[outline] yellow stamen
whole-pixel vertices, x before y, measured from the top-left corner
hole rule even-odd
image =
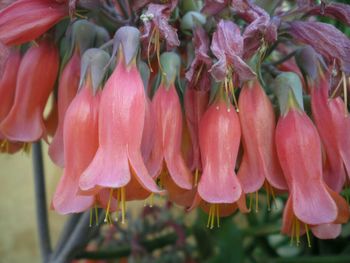
[[[296,231],[296,245],[299,246],[300,244],[300,224],[299,220],[295,217]]]
[[[106,213],[105,217],[104,222],[108,222],[108,218],[110,209],[111,202],[113,195],[113,188],[111,188],[110,191],[109,198],[107,206]]]
[[[151,207],[153,207],[154,199],[154,193],[151,193],[149,197],[150,198],[145,199],[144,203],[144,207],[146,207],[148,203],[149,200],[149,207],[153,208]]]
[[[149,66],[151,72],[153,72],[153,71],[150,60],[150,53],[151,45],[156,29],[155,27],[151,33],[150,39],[148,44],[147,51],[148,66]]]
[[[309,249],[310,247],[311,249],[311,241],[309,231],[308,225],[306,224],[305,223],[305,228],[307,239]]]
[[[293,217],[292,224],[291,236],[290,245],[292,246],[294,242],[294,238],[295,226],[295,221]]]
[[[249,213],[251,211],[253,198],[253,193],[250,193],[249,196]]]
[[[239,112],[239,109],[237,101],[235,94],[235,90],[234,92],[235,89],[233,84],[232,73],[231,74],[231,75],[229,79],[229,89],[232,94],[234,102],[235,108],[236,106],[236,111]]]
[[[216,210],[217,224],[218,229],[220,226],[220,217],[219,208],[219,204],[217,204],[216,206]]]
[[[23,146],[23,151],[27,154],[29,154],[31,150],[31,143],[24,143]]]
[[[201,73],[204,66],[204,64],[201,64],[201,65],[198,72],[197,73],[195,79],[194,85],[196,85],[197,84]]]
[[[96,204],[94,205],[95,215],[95,219],[96,225],[97,227],[99,223],[98,216],[98,208]]]
[[[215,225],[215,217],[216,219],[216,223],[217,227],[220,227],[220,219],[219,204],[210,204],[209,207],[208,219],[207,224],[207,228],[213,229]]]
[[[194,186],[197,186],[198,185],[199,175],[199,171],[197,168],[195,171]]]
[[[126,223],[125,222],[126,205],[126,200],[125,189],[123,186],[121,189],[121,202],[122,218],[122,224]]]

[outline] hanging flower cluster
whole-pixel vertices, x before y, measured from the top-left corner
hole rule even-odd
[[[319,5],[300,3],[286,11],[282,7],[275,10],[272,15],[249,0],[215,1],[189,1],[178,6],[178,1],[132,1],[126,5],[101,3],[90,4],[83,1],[19,0],[0,11],[0,152],[13,153],[27,148],[31,142],[43,139],[49,144],[49,157],[64,170],[52,200],[52,208],[62,214],[75,213],[100,207],[106,210],[106,222],[120,219],[124,223],[127,201],[147,199],[152,205],[154,195],[164,196],[188,211],[200,206],[208,215],[208,227],[220,226],[220,217],[228,216],[239,210],[243,213],[259,210],[259,190],[266,193],[268,210],[277,195],[288,196],[284,208],[282,232],[291,236],[299,244],[301,235],[306,234],[310,244],[310,231],[320,239],[336,238],[340,233],[341,225],[349,221],[349,205],[341,194],[350,177],[350,120],[348,109],[350,39],[332,25],[307,20],[301,21],[290,19],[297,14],[312,15],[321,14],[342,20],[347,24],[350,11],[339,4]],[[54,98],[50,114],[44,117],[44,110],[51,93]],[[77,18],[81,10],[88,14],[86,19]]]

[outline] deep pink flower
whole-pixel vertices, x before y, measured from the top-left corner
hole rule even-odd
[[[319,77],[318,81],[311,83],[311,100],[312,114],[322,142],[324,147],[325,154],[324,177],[325,181],[334,191],[339,192],[341,191],[344,185],[346,177],[343,160],[341,152],[341,144],[350,145],[350,139],[345,135],[346,129],[346,122],[348,121],[344,113],[344,107],[337,107],[337,103],[333,99],[329,99],[328,96],[329,84],[326,76],[323,75]],[[344,135],[339,133],[339,128],[341,133],[344,131]],[[338,133],[341,137],[337,137]],[[346,136],[343,139],[342,136]]]
[[[321,145],[320,139],[316,128],[312,123],[308,116],[300,109],[291,91],[289,91],[289,105],[286,111],[279,119],[276,130],[276,144],[279,160],[287,182],[290,194],[284,211],[282,232],[298,237],[303,233],[300,227],[300,221],[308,232],[307,225],[317,225],[331,223],[342,223],[347,221],[349,217],[349,209],[345,200],[338,194],[329,188],[323,180]]]
[[[145,93],[141,77],[136,65],[136,57],[138,46],[139,33],[137,29],[132,27],[122,27],[116,32],[115,39],[115,50],[118,50],[118,59],[116,67],[104,87],[101,98],[99,117],[99,147],[94,158],[81,177],[79,183],[81,190],[96,193],[102,188],[110,188],[116,198],[121,195],[122,206],[125,206],[125,200],[142,199],[146,197],[151,193],[158,193],[159,191],[155,183],[149,174],[144,163],[141,152],[141,143],[143,134],[146,106],[146,102]],[[136,42],[130,45],[130,37],[134,38]]]
[[[64,165],[64,157],[63,150],[64,146],[63,135],[63,126],[65,114],[67,109],[77,92],[80,76],[80,56],[78,51],[76,50],[64,68],[60,77],[58,89],[58,125],[55,134],[51,143],[49,147],[49,155],[54,163],[62,168]]]
[[[94,203],[94,196],[78,195],[79,187],[79,178],[83,172],[92,160],[98,147],[98,114],[100,98],[100,93],[94,95],[91,83],[84,86],[80,91],[69,106],[65,114],[63,134],[65,166],[63,173],[53,198],[53,208],[58,212],[62,214],[82,212],[91,207]]]
[[[26,53],[22,59],[17,76],[16,91],[14,103],[9,113],[1,124],[0,129],[7,138],[14,141],[29,142],[35,141],[46,135],[43,117],[43,112],[48,98],[54,86],[58,71],[59,65],[59,59],[58,50],[52,42],[44,40],[37,46],[32,46]]]
[[[154,96],[152,102],[155,123],[154,134],[155,141],[148,165],[151,176],[155,178],[159,176],[162,186],[168,190],[169,198],[172,199],[180,195],[181,190],[188,190],[192,188],[192,177],[190,171],[185,162],[181,152],[182,134],[182,110],[178,96],[173,82],[169,86],[162,82]]]
[[[68,4],[64,1],[60,3],[54,0],[18,0],[13,3],[4,9],[0,11],[0,41],[7,45],[18,45],[35,39],[44,33],[48,30],[65,16],[68,15]]]
[[[288,188],[280,167],[275,147],[275,129],[276,123],[274,110],[272,104],[259,83],[257,78],[243,86],[238,102],[240,122],[242,127],[243,149],[243,158],[238,173],[238,177],[245,193],[251,193],[259,190],[263,185],[266,179],[269,184],[275,188],[283,190]]]
[[[199,138],[200,147],[202,159],[203,171],[198,186],[198,193],[193,206],[199,205],[209,213],[209,221],[212,220],[211,226],[212,228],[216,216],[218,224],[220,216],[227,216],[236,210],[237,205],[244,211],[246,211],[245,202],[245,196],[243,192],[242,187],[236,175],[235,170],[236,161],[241,137],[241,129],[238,116],[233,106],[220,99],[210,106],[205,113],[200,121]]]
[[[0,75],[0,123],[3,121],[9,112],[13,104],[15,96],[17,77],[18,69],[20,64],[21,58],[20,51],[17,49],[12,49],[6,60],[4,71],[2,75]],[[0,132],[0,141],[7,138]]]

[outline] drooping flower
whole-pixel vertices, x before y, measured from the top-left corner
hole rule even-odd
[[[76,50],[73,55],[67,64],[64,68],[60,77],[58,89],[58,126],[52,141],[49,147],[49,151],[48,152],[51,159],[54,163],[61,167],[65,166],[64,165],[64,160],[63,147],[64,143],[63,138],[63,126],[65,114],[68,107],[75,96],[78,88],[80,76],[80,54]]]
[[[267,193],[271,194],[272,189],[270,185],[275,188],[283,190],[288,188],[279,164],[274,142],[276,121],[274,111],[272,104],[259,83],[257,79],[249,82],[244,85],[240,94],[238,103],[239,107],[239,116],[242,129],[243,149],[243,157],[237,174],[245,193],[251,193],[259,190],[263,185],[265,180],[269,183],[265,186]]]
[[[110,188],[111,193],[121,202],[124,208],[126,200],[143,199],[151,193],[158,193],[159,191],[155,183],[149,174],[142,158],[141,149],[142,134],[144,126],[146,102],[144,89],[140,75],[136,65],[136,57],[139,46],[139,31],[133,27],[126,26],[121,28],[115,33],[114,46],[114,51],[119,53],[116,67],[105,85],[101,96],[99,116],[99,147],[91,163],[83,173],[79,182],[80,188],[91,193],[97,192],[102,188]],[[125,209],[122,216],[124,221]]]
[[[337,192],[341,191],[344,185],[346,177],[343,160],[340,148],[342,144],[349,145],[350,141],[346,135],[344,138],[336,136],[339,134],[338,129],[345,129],[343,136],[346,134],[346,123],[347,121],[344,112],[344,107],[339,108],[335,105],[333,99],[328,98],[329,83],[328,83],[326,75],[322,74],[317,81],[310,81],[311,86],[311,99],[312,115],[319,133],[322,142],[324,147],[325,154],[324,177],[325,181],[331,189]]]
[[[12,49],[9,54],[6,60],[4,70],[0,78],[0,124],[5,119],[11,108],[13,104],[15,96],[17,76],[18,70],[20,64],[21,58],[20,51],[17,49]],[[13,152],[13,147],[10,142],[6,141],[6,136],[3,135],[0,129],[0,151]],[[16,147],[14,148],[18,149],[21,147]]]
[[[193,205],[200,205],[205,211],[209,213],[208,224],[212,228],[214,223],[216,217],[219,225],[219,216],[226,216],[234,212],[238,205],[243,212],[247,211],[245,205],[245,196],[240,182],[235,172],[236,161],[241,137],[241,128],[238,116],[233,106],[222,98],[218,98],[207,110],[200,121],[199,138],[203,169],[201,178],[198,184],[198,193]]]
[[[94,94],[91,83],[86,83],[78,93],[69,106],[65,115],[64,122],[63,138],[65,147],[64,146],[65,167],[61,178],[53,198],[53,208],[58,212],[62,214],[82,212],[91,207],[94,202],[94,196],[84,195],[78,195],[79,185],[79,178],[82,173],[91,162],[95,154],[98,147],[98,111],[100,99],[100,93]]]
[[[198,26],[194,30],[193,42],[195,49],[195,56],[191,64],[190,68],[186,73],[186,78],[188,82],[184,97],[184,103],[186,120],[191,139],[191,145],[192,143],[190,158],[190,167],[192,171],[197,170],[201,171],[202,167],[198,139],[199,122],[206,109],[209,102],[209,93],[211,81],[208,71],[211,65],[211,58],[207,55],[209,51],[209,39],[204,29]]]
[[[332,223],[343,223],[347,221],[349,217],[349,209],[345,200],[337,193],[329,188],[323,179],[322,163],[321,144],[317,130],[307,115],[300,108],[295,98],[292,90],[289,90],[287,110],[280,117],[276,129],[276,145],[278,157],[288,185],[289,191],[289,196],[284,211],[282,232],[296,237],[298,243],[299,237],[303,232],[303,228],[308,235],[308,225],[318,225]],[[299,226],[302,222],[302,227]]]
[[[0,11],[0,41],[7,45],[18,45],[35,39],[44,33],[48,30],[65,16],[68,15],[68,5],[66,1],[44,0],[18,0],[13,3],[4,9]]]
[[[43,112],[48,98],[54,86],[58,71],[59,63],[59,59],[58,50],[52,42],[47,40],[43,40],[36,46],[31,47],[22,58],[17,77],[16,90],[14,103],[10,111],[1,124],[0,129],[5,136],[10,140],[24,142],[33,142],[45,136],[45,128],[43,118]]]
[[[166,52],[161,55],[161,62],[163,69],[166,74],[163,75],[161,83],[156,92],[152,100],[152,104],[155,124],[154,131],[155,141],[148,165],[151,176],[155,178],[159,176],[161,184],[168,192],[169,198],[177,202],[176,198],[182,194],[178,194],[192,188],[192,177],[190,171],[185,162],[181,152],[182,132],[182,126],[183,122],[181,105],[179,99],[175,86],[175,81],[180,65],[180,58],[174,53]]]

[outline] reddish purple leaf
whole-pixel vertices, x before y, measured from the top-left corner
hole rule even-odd
[[[305,44],[311,45],[318,53],[322,55],[329,64],[336,63],[343,72],[350,73],[350,40],[340,31],[332,25],[324,23],[318,22],[309,22],[295,21],[290,23],[290,33],[296,41]]]
[[[209,46],[210,42],[206,32],[202,27],[196,27],[194,31],[193,42],[195,49],[195,56],[188,71],[186,73],[186,78],[189,82],[189,87],[193,87],[195,86],[201,90],[205,89],[209,89],[210,85],[210,80],[209,76],[207,72],[210,67],[212,63],[211,58],[207,55],[209,51]],[[196,74],[201,74],[200,79]]]
[[[211,46],[211,50],[215,56],[218,60],[212,67],[210,71],[215,79],[218,81],[224,80],[228,72],[229,67],[231,67],[240,81],[245,81],[253,78],[255,75],[248,65],[242,60],[243,50],[243,38],[241,35],[240,29],[237,25],[230,21],[221,20],[218,25],[216,32],[214,32]]]
[[[144,22],[143,34],[141,37],[142,40],[147,40],[147,44],[149,42],[153,32],[154,28],[158,29],[161,36],[165,41],[167,45],[167,49],[170,49],[176,46],[179,46],[180,44],[177,33],[177,30],[168,23],[171,12],[174,7],[176,1],[172,1],[167,4],[162,5],[160,4],[149,4],[147,12],[143,15],[148,18]]]
[[[308,14],[315,15],[321,15],[333,18],[342,22],[348,25],[350,25],[350,5],[345,4],[341,3],[330,3],[330,4],[314,6],[309,10]]]

